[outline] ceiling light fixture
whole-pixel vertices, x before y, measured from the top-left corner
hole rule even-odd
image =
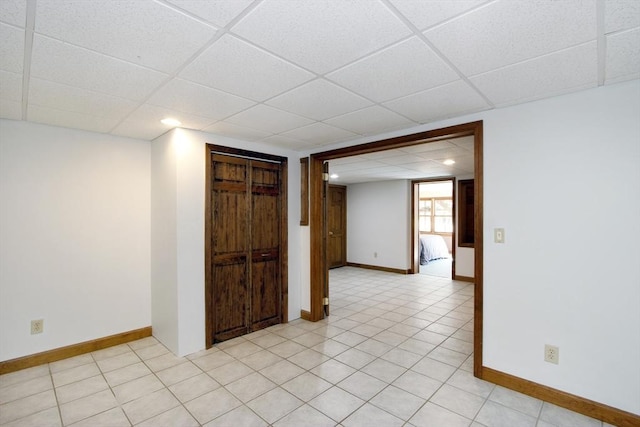
[[[161,123],[168,126],[176,127],[181,125],[182,123],[179,121],[175,119],[171,118],[167,118],[160,120]]]
[[[448,166],[451,165],[455,164],[456,163],[455,160],[451,159],[448,159],[443,161],[443,164]]]
[[[331,179],[335,179],[339,178],[339,175],[334,173],[330,175],[330,177]]]

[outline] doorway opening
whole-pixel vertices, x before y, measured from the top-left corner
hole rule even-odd
[[[482,307],[483,287],[482,262],[483,258],[482,251],[483,234],[482,225],[482,138],[483,131],[482,121],[464,124],[418,133],[314,154],[310,156],[309,166],[310,230],[310,311],[307,318],[312,321],[322,320],[328,311],[325,306],[329,304],[328,269],[326,253],[327,244],[326,215],[326,190],[327,182],[323,180],[323,173],[327,172],[327,161],[344,157],[382,151],[468,136],[473,136],[474,152],[474,198],[476,202],[474,206],[474,238],[475,242],[474,277],[474,376],[482,378]],[[412,260],[417,258],[417,249],[412,247]]]
[[[417,180],[412,181],[412,245],[418,245],[418,258],[412,260],[411,272],[452,279],[455,275],[455,178],[441,179]]]

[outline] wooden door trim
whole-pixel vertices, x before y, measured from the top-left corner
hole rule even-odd
[[[328,273],[326,269],[326,255],[317,249],[322,247],[322,217],[322,165],[324,161],[344,157],[433,142],[467,136],[474,136],[474,177],[476,184],[474,190],[475,204],[475,264],[474,271],[475,281],[474,304],[474,375],[482,379],[483,271],[483,242],[482,153],[483,121],[477,121],[418,133],[312,154],[310,158],[310,222],[310,305],[309,320],[316,321],[323,319],[323,285]]]
[[[213,302],[212,269],[211,259],[212,249],[212,225],[210,220],[212,212],[212,192],[213,164],[211,160],[212,152],[258,160],[281,163],[281,213],[280,217],[281,223],[280,249],[281,271],[281,323],[286,323],[288,319],[288,194],[288,158],[279,156],[212,144],[205,144],[205,240],[204,244],[205,258],[205,281],[204,285],[205,299],[205,345],[207,349],[213,347],[213,313],[212,306]]]

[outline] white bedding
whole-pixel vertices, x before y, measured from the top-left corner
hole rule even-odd
[[[443,237],[439,235],[427,234],[420,234],[420,265],[426,265],[430,261],[443,258],[449,258],[449,250]]]

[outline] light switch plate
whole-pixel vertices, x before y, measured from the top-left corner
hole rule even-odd
[[[494,242],[497,243],[505,243],[505,233],[504,228],[495,228],[494,231]]]

